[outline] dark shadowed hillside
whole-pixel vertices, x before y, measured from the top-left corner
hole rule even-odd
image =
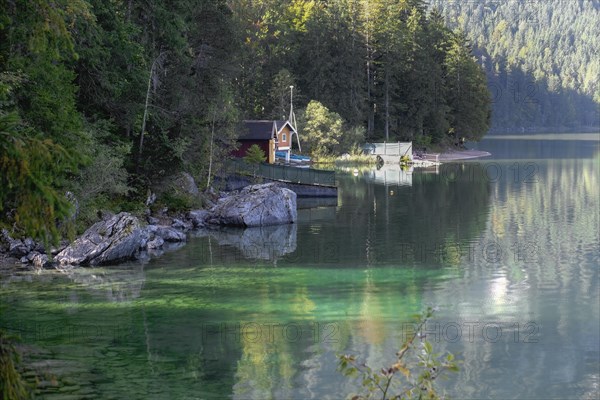
[[[540,1],[510,0],[474,1],[434,0],[431,5],[440,9],[451,27],[462,28],[471,40],[479,61],[485,68],[493,98],[493,111],[492,128],[497,131],[508,130],[530,130],[544,128],[580,129],[593,127],[597,129],[600,124],[600,28],[600,2],[596,0],[562,0]]]

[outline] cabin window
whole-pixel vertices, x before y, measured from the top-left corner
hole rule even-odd
[[[287,140],[287,138],[286,133],[282,133],[282,142],[286,142]]]

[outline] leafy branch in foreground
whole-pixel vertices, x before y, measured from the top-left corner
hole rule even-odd
[[[426,340],[422,331],[427,321],[432,317],[434,310],[430,307],[420,315],[415,316],[416,321],[414,331],[408,334],[401,348],[396,354],[396,360],[391,366],[382,368],[378,371],[371,368],[365,363],[361,363],[355,355],[343,355],[339,356],[338,370],[348,377],[360,377],[364,393],[351,396],[352,400],[358,400],[378,398],[385,400],[426,399],[440,399],[445,397],[438,392],[434,382],[440,378],[446,378],[446,371],[458,372],[458,362],[454,360],[454,355],[450,353],[442,354],[433,352],[433,348],[430,342]]]
[[[16,338],[0,330],[0,395],[2,399],[27,399],[32,397],[32,388],[25,382],[20,373],[18,366],[21,360],[20,355],[14,344]]]

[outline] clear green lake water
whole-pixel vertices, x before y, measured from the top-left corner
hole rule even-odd
[[[48,271],[0,277],[0,327],[19,334],[31,352],[27,362],[56,374],[68,384],[42,391],[41,398],[148,399],[340,399],[357,390],[356,384],[336,371],[336,353],[361,354],[371,366],[381,366],[393,359],[412,315],[431,305],[439,308],[426,331],[436,350],[454,352],[463,362],[460,372],[442,384],[453,398],[596,399],[600,390],[600,306],[599,283],[600,253],[600,135],[536,135],[487,138],[475,147],[492,152],[493,157],[407,172],[392,168],[339,172],[337,205],[301,203],[297,225],[239,231],[231,230],[196,235],[187,245],[148,262],[93,269],[81,268],[66,274]]]

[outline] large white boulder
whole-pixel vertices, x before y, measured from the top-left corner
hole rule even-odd
[[[251,227],[294,223],[297,219],[296,196],[294,192],[275,183],[266,183],[268,184],[252,185],[245,188],[236,194],[220,199],[218,204],[211,208],[205,218],[205,223],[228,226]]]

